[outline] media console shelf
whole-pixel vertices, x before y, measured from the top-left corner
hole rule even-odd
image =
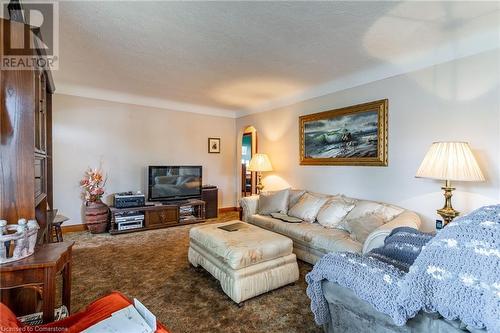
[[[147,230],[171,227],[177,226],[205,222],[205,203],[203,200],[194,200],[189,200],[177,203],[173,203],[158,205],[151,205],[138,207],[122,208],[110,207],[111,219],[110,234],[120,234]],[[115,219],[117,214],[128,212],[136,212],[144,214],[144,223],[143,227],[139,228],[123,230],[119,230]]]

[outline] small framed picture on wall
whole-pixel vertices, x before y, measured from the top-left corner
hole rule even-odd
[[[208,153],[220,153],[220,138],[208,138]]]

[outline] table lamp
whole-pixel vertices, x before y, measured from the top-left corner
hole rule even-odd
[[[253,156],[249,164],[248,169],[248,170],[253,172],[257,172],[258,176],[257,190],[258,190],[259,194],[265,186],[262,184],[262,177],[261,173],[264,172],[273,170],[271,163],[267,155],[258,153]]]
[[[459,215],[459,211],[454,210],[451,203],[452,191],[456,189],[451,186],[451,181],[485,181],[484,177],[473,155],[468,143],[464,142],[434,142],[431,146],[417,172],[416,177],[444,180],[445,184],[442,188],[444,191],[445,202],[444,207],[436,211],[444,219],[444,225],[446,225]]]

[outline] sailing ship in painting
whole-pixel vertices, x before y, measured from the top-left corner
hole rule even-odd
[[[309,121],[304,124],[304,154],[306,158],[345,158],[368,157],[378,157],[378,111],[370,111],[333,117],[328,119],[314,120]]]

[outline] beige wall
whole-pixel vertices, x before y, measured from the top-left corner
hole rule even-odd
[[[413,178],[416,171],[431,142],[443,140],[462,140],[470,143],[487,179],[485,183],[456,183],[457,190],[453,199],[455,208],[464,213],[485,204],[498,203],[500,199],[500,76],[499,51],[497,50],[364,85],[268,112],[232,119],[172,111],[56,94],[54,98],[54,172],[55,206],[71,219],[72,224],[81,223],[81,205],[78,182],[85,168],[103,163],[103,167],[109,174],[107,194],[128,190],[146,190],[146,166],[152,164],[200,164],[204,166],[204,182],[220,186],[220,207],[234,207],[240,188],[240,157],[241,135],[246,126],[253,125],[257,128],[259,152],[268,153],[276,170],[265,175],[264,182],[269,190],[289,186],[327,193],[343,193],[349,196],[386,201],[417,211],[425,221],[427,229],[431,229],[436,218],[435,209],[443,204],[439,181]],[[300,166],[298,154],[298,116],[374,100],[389,98],[389,167]],[[207,137],[222,137],[222,154],[207,154]]]
[[[64,95],[55,94],[53,107],[54,181],[54,206],[71,219],[67,224],[81,224],[81,209],[80,190],[78,184],[84,170],[89,166],[96,167],[102,161],[103,169],[109,174],[106,189],[106,200],[110,200],[109,194],[129,190],[140,190],[146,193],[147,185],[146,166],[151,165],[203,165],[204,184],[213,184],[219,187],[219,207],[234,207],[236,202],[235,183],[235,167],[236,136],[234,119],[171,111]],[[208,137],[221,137],[221,154],[207,154],[207,141]]]
[[[236,127],[239,132],[238,142],[241,142],[241,130],[248,125],[254,125],[258,132],[259,152],[268,153],[276,171],[265,176],[264,183],[268,189],[281,188],[289,186],[327,193],[343,193],[349,196],[386,201],[417,211],[424,218],[426,229],[432,229],[437,216],[435,210],[444,203],[439,181],[425,179],[416,179],[414,175],[432,141],[458,140],[469,142],[487,179],[485,183],[456,183],[457,190],[453,199],[456,210],[467,212],[482,205],[500,202],[500,117],[499,64],[500,54],[498,50],[439,65],[423,70],[382,80],[272,111],[238,118]],[[299,166],[298,116],[375,100],[389,98],[389,167],[317,166]]]

